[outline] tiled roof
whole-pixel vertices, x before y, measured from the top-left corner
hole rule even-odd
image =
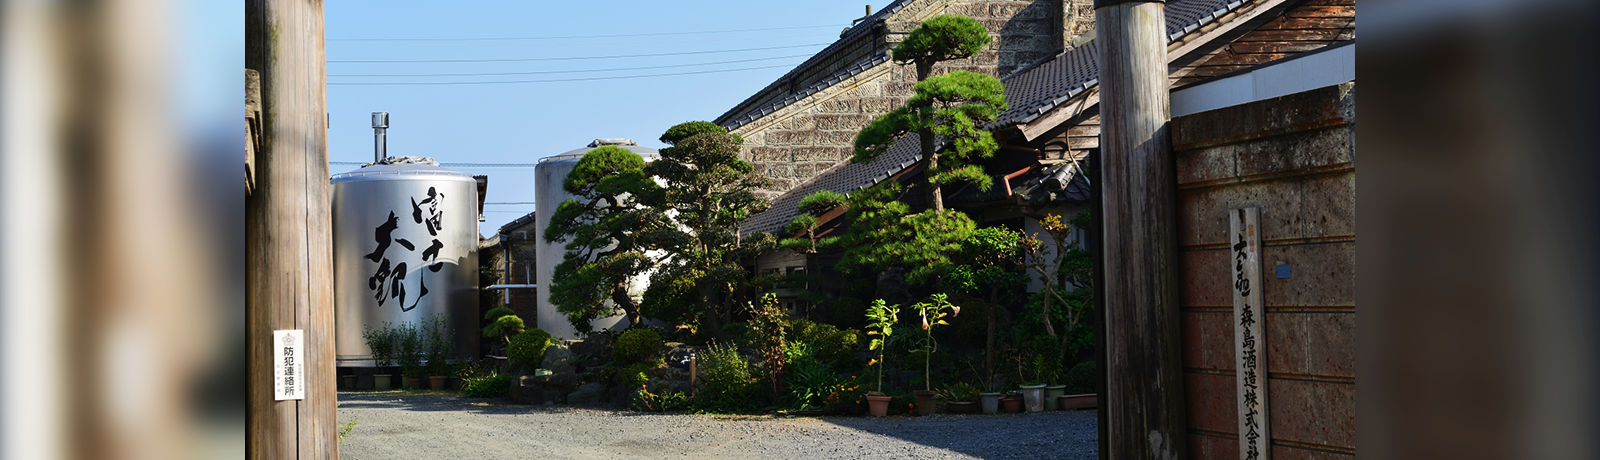
[[[1059,54],[1053,58],[1001,78],[1011,109],[1000,114],[994,126],[1006,126],[1029,122],[1098,84],[1098,47],[1094,40]],[[872,185],[921,161],[919,138],[913,133],[902,138],[888,151],[870,164],[859,165],[846,161],[827,170],[776,198],[769,210],[751,217],[741,229],[741,233],[780,231],[796,214],[799,201],[814,192],[824,190],[847,193]],[[1174,41],[1219,17],[1253,0],[1176,0],[1167,2],[1165,11],[1169,41]],[[1061,197],[1071,200],[1086,199],[1087,183],[1083,178],[1066,171],[1066,167],[1058,165],[1045,169],[1053,174],[1037,177],[1042,181],[1056,176],[1056,184],[1067,178],[1067,184],[1054,192]],[[731,130],[760,116],[740,117],[743,122],[731,125],[720,118],[718,122]],[[909,0],[898,0],[878,14],[890,14]],[[1035,189],[1025,184],[1018,186],[1033,194]],[[842,39],[828,49],[847,41]],[[803,67],[818,59],[814,56]],[[831,77],[823,82],[841,80]]]
[[[773,200],[772,205],[767,211],[754,215],[741,226],[740,234],[760,231],[771,233],[780,231],[798,212],[797,208],[801,199],[817,191],[828,190],[846,194],[876,184],[922,160],[919,136],[914,133],[903,137],[871,163],[861,164],[845,161],[817,175]]]
[[[882,50],[847,67],[783,99],[757,107],[753,106],[760,97],[814,66],[824,62],[834,53],[842,50],[858,38],[871,32],[875,23],[896,13],[913,0],[894,0],[890,4],[848,29],[840,38],[761,90],[755,93],[716,119],[715,123],[732,130],[773,112],[874,66],[887,62],[889,58],[887,50]]]
[[[531,212],[510,222],[500,227],[498,233],[503,234],[508,234],[519,228],[532,223],[535,219],[535,212]]]

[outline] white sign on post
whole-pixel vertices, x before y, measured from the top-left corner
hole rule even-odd
[[[304,362],[304,349],[303,330],[274,330],[273,335],[274,361],[274,399],[279,401],[286,400],[303,400],[305,393]]]
[[[1264,460],[1270,458],[1269,425],[1267,413],[1266,371],[1263,342],[1262,327],[1265,318],[1261,292],[1261,271],[1259,217],[1259,207],[1237,208],[1229,212],[1230,230],[1230,253],[1232,258],[1236,367],[1237,408],[1240,440],[1239,451],[1241,460]]]

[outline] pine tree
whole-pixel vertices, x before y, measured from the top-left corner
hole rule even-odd
[[[591,150],[582,157],[563,183],[564,190],[576,196],[561,203],[551,218],[544,237],[548,243],[567,242],[562,262],[554,268],[549,296],[550,302],[566,315],[578,331],[585,333],[592,331],[591,320],[615,315],[619,309],[627,316],[630,327],[641,325],[641,305],[628,293],[629,281],[656,266],[658,261],[647,252],[650,235],[669,227],[663,214],[640,203],[639,197],[659,188],[644,172],[645,162],[640,155],[618,147],[608,145]]]

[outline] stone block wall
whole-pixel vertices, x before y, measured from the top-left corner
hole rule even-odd
[[[983,23],[995,41],[972,58],[944,62],[935,67],[935,75],[962,69],[1001,77],[1053,56],[1093,29],[1093,9],[1091,0],[1030,0],[994,1],[920,0],[911,2],[885,20],[880,33],[861,35],[811,66],[785,78],[752,99],[755,103],[741,105],[741,109],[759,108],[778,101],[864,59],[879,51],[891,48],[925,19],[942,14],[966,15]],[[854,135],[875,118],[901,105],[912,95],[916,79],[914,66],[885,62],[733,130],[746,140],[743,157],[754,165],[757,172],[773,179],[773,185],[762,192],[769,196],[777,196],[852,156]]]
[[[1179,186],[1179,237],[1184,380],[1188,417],[1188,454],[1191,459],[1238,459],[1234,326],[1226,212],[1239,207],[1260,205],[1269,417],[1273,458],[1355,458],[1355,409],[1355,251],[1354,82],[1173,119],[1171,129]],[[1276,278],[1274,266],[1290,264],[1290,278]]]

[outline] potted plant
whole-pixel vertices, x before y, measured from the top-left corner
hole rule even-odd
[[[868,366],[876,364],[878,368],[878,374],[877,383],[874,390],[867,393],[866,398],[869,404],[869,411],[874,416],[881,417],[886,416],[889,402],[892,398],[882,392],[882,384],[884,369],[885,350],[887,341],[892,334],[893,326],[896,322],[899,311],[899,305],[888,306],[882,299],[876,299],[866,312],[870,328],[877,329],[866,332],[870,335],[877,335],[869,343],[869,350],[878,350],[878,357],[869,361]]]
[[[444,390],[451,371],[451,367],[448,361],[454,350],[453,331],[448,328],[446,315],[442,314],[436,314],[425,320],[425,331],[426,353],[429,385],[432,390]]]
[[[420,388],[423,370],[422,366],[424,351],[424,341],[417,325],[403,321],[397,328],[396,349],[397,358],[405,378],[405,388],[409,389]]]
[[[959,382],[946,386],[940,390],[939,395],[945,402],[946,412],[956,414],[970,414],[979,412],[978,401],[979,393],[977,388],[964,382]]]
[[[1058,405],[1061,410],[1069,410],[1085,408],[1092,408],[1097,406],[1097,397],[1095,393],[1096,365],[1094,361],[1086,361],[1075,366],[1068,371],[1063,381],[1066,394],[1058,397]]]
[[[377,374],[374,375],[374,390],[389,390],[391,386],[391,376],[387,368],[393,364],[394,344],[395,333],[390,323],[384,321],[379,329],[374,329],[367,325],[363,325],[363,337],[370,350]]]
[[[985,384],[985,392],[978,394],[981,404],[981,409],[984,414],[993,414],[998,413],[1000,406],[1000,402],[1003,394],[1000,390],[1005,387],[1003,379],[998,376],[992,376]]]
[[[1022,398],[1023,400],[1021,393],[1017,391],[1009,391],[999,401],[1006,412],[1011,413],[1019,413],[1023,411]]]
[[[914,392],[919,415],[933,415],[939,395],[931,388],[931,355],[938,348],[933,336],[933,327],[939,325],[949,325],[943,318],[948,315],[953,317],[959,314],[960,307],[950,304],[945,294],[935,294],[930,297],[930,301],[914,304],[913,308],[917,309],[922,320],[922,326],[925,331],[925,337],[922,342],[923,346],[918,352],[923,353],[925,360],[924,390]],[[948,308],[952,313],[945,313]]]

